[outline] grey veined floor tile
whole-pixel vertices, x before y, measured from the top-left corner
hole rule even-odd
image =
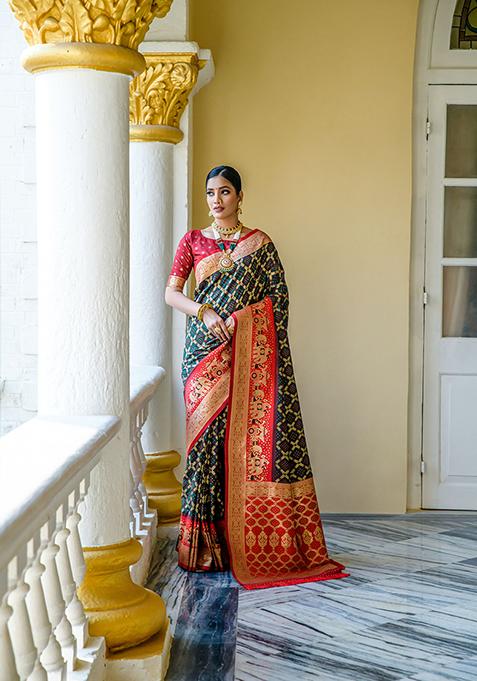
[[[187,581],[184,589],[171,652],[171,662],[165,681],[233,681],[234,677],[238,591],[237,587],[206,586],[202,583],[198,584],[192,579]]]
[[[401,681],[475,681],[477,678],[477,655],[463,660],[460,660],[444,666],[439,670],[435,672],[420,672]]]
[[[163,538],[156,551],[148,585],[164,595],[170,617],[177,624],[168,681],[282,681],[477,681],[477,513],[422,512],[396,516],[324,515],[325,534],[330,555],[345,564],[348,578],[254,591],[241,588],[229,573],[192,575],[178,568],[173,536]]]

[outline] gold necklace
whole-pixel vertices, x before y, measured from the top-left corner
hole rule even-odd
[[[215,220],[212,223],[211,227],[216,229],[220,235],[224,237],[233,235],[243,227],[242,223],[239,220],[236,226],[230,227],[221,227],[217,224]]]
[[[237,245],[241,235],[243,225],[239,222],[237,233],[237,238],[231,242],[229,247],[227,250],[225,247],[222,236],[217,229],[217,227],[212,226],[216,237],[216,242],[222,253],[219,259],[219,267],[221,272],[227,272],[233,269],[235,265],[235,263],[232,258],[233,251]]]

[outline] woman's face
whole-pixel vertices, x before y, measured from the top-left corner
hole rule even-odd
[[[237,213],[238,204],[242,197],[242,191],[238,194],[232,184],[224,176],[215,176],[207,181],[206,196],[208,205],[213,215],[214,219],[224,219],[232,216]]]

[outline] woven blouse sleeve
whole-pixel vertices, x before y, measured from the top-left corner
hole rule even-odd
[[[167,286],[173,287],[182,290],[189,276],[193,266],[193,256],[189,233],[186,233],[181,239],[178,245],[175,255],[170,275],[167,282]]]

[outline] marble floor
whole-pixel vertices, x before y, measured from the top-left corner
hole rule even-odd
[[[166,602],[174,635],[170,666],[166,681],[431,681],[477,681],[477,512],[418,512],[395,516],[322,516],[330,555],[347,566],[350,577],[295,586],[249,591],[241,588],[229,573],[201,574],[188,573],[177,567],[174,546],[176,530],[171,527],[158,542],[147,586],[161,593]]]

